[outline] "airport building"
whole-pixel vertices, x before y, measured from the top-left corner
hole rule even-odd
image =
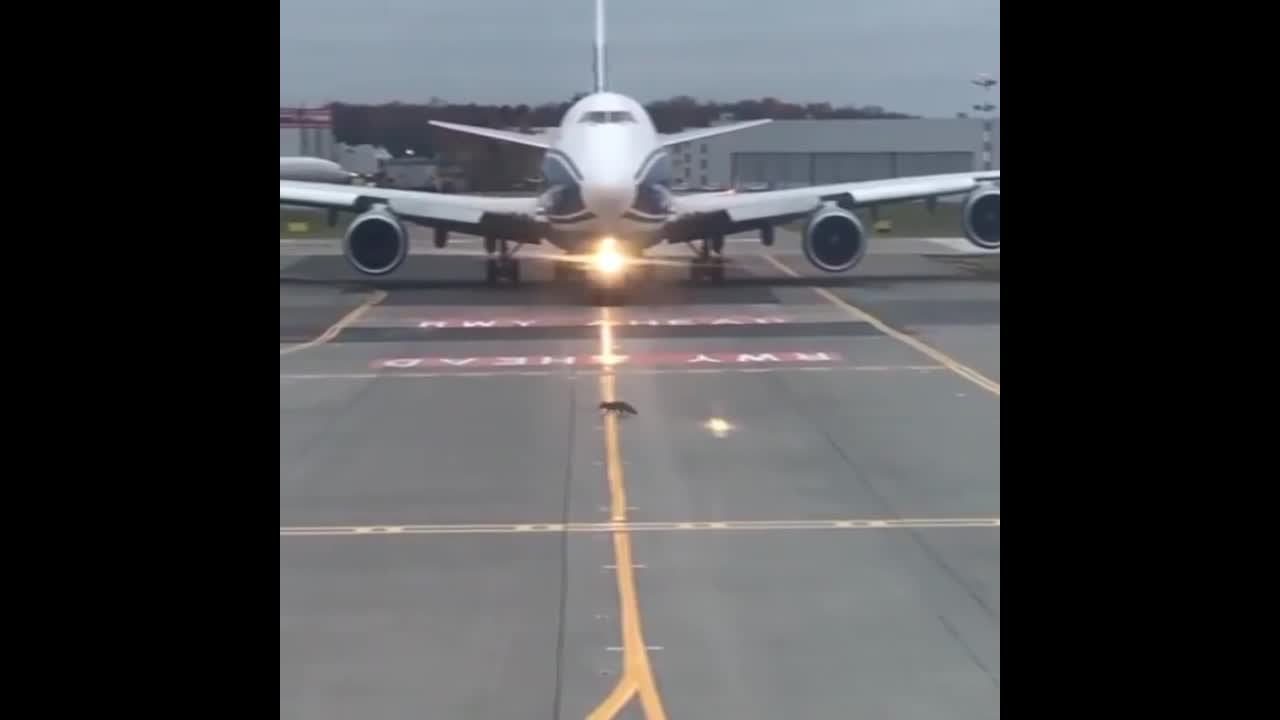
[[[376,176],[383,172],[386,165],[394,158],[386,149],[372,145],[347,145],[343,143],[336,143],[334,160],[340,164],[347,171],[370,177]]]
[[[987,168],[987,144],[984,120],[975,118],[946,119],[786,120],[779,120],[760,126],[673,147],[673,168],[676,184],[692,189],[740,187],[764,189],[978,170]],[[991,120],[990,168],[999,168],[999,119]]]
[[[339,161],[332,123],[332,112],[327,108],[296,108],[280,107],[280,157],[306,156]]]

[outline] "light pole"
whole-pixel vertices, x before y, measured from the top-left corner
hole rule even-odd
[[[998,82],[988,74],[980,74],[971,82],[985,90],[984,102],[973,106],[974,110],[983,113],[983,136],[984,158],[984,170],[991,170],[993,162],[992,133],[992,119],[996,106],[990,102],[990,91]]]

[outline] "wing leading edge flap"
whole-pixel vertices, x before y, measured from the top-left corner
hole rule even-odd
[[[534,221],[537,213],[537,197],[494,197],[461,195],[356,186],[341,186],[302,182],[280,181],[280,204],[304,206],[359,212],[375,204],[384,204],[397,215],[420,221],[472,225],[479,223],[487,217],[498,216],[513,219]]]
[[[812,197],[796,196],[798,197],[784,197],[756,202],[745,202],[740,205],[724,208],[731,221],[738,223],[807,213],[816,209],[822,203],[819,199]]]
[[[701,215],[719,212],[725,213],[731,222],[738,223],[807,213],[817,208],[821,201],[819,197],[811,194],[793,194],[765,197],[755,193],[709,193],[677,198],[677,215]]]
[[[486,212],[482,208],[439,201],[435,198],[427,197],[393,196],[388,199],[387,205],[392,212],[406,217],[466,224],[478,224],[483,218]]]
[[[860,206],[886,202],[914,200],[958,194],[971,191],[984,182],[999,182],[999,171],[983,173],[962,173],[947,175],[923,176],[882,181],[872,181],[851,186],[847,189],[855,204]]]
[[[862,207],[884,203],[917,200],[969,192],[986,183],[1000,181],[999,170],[991,171],[922,176],[793,188],[760,192],[733,194],[706,194],[677,197],[679,214],[702,215],[723,211],[734,223],[766,220],[807,213],[827,202],[851,207]]]

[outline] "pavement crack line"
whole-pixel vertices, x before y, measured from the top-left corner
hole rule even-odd
[[[939,615],[938,619],[951,636],[952,635],[965,651],[972,662],[984,672],[993,683],[996,689],[999,690],[1000,686],[999,678],[982,661],[970,645],[944,616]]]
[[[792,400],[798,414],[820,434],[853,474],[855,478],[894,519],[902,520],[903,516],[885,494],[881,493],[871,482],[870,478],[827,430],[828,424],[821,422],[807,410],[807,406],[783,380],[780,376],[774,375],[773,380]],[[991,618],[998,623],[999,615],[989,606],[980,593],[970,586],[946,560],[931,545],[916,528],[908,528],[907,532],[921,552]],[[990,677],[995,678],[976,657],[968,642],[944,619],[944,624],[965,650]]]
[[[353,407],[371,392],[374,382],[367,382],[361,384],[339,407],[328,413],[321,427],[303,442],[301,447],[296,453],[297,461],[289,474],[287,483],[293,483],[305,476],[312,466],[312,458],[321,440],[326,438],[345,419],[351,414]],[[281,480],[282,485],[287,484],[283,476]]]
[[[373,383],[363,383],[355,394],[348,399],[339,410],[330,414],[320,429],[306,440],[298,453],[299,463],[290,475],[291,481],[295,481],[304,475],[310,468],[310,457],[319,439],[327,435],[371,389]],[[388,293],[376,290],[371,296],[316,338],[309,342],[281,349],[280,356],[314,347],[330,341],[375,306],[386,299]]]
[[[666,715],[650,662],[642,626],[635,583],[630,532],[626,526],[628,509],[619,437],[619,415],[607,412],[602,420],[606,447],[606,466],[610,495],[610,522],[624,524],[612,532],[615,571],[619,601],[623,655],[623,670],[610,694],[587,716],[588,720],[605,720],[615,717],[638,695],[646,720],[666,720]],[[603,309],[600,339],[602,356],[612,357],[613,336],[608,309]],[[616,400],[616,376],[606,371],[599,376],[600,399],[607,402]]]
[[[815,287],[810,289],[855,318],[871,324],[885,334],[911,346],[982,388],[1000,397],[1000,384],[965,366],[927,345],[890,327],[873,316],[841,299],[825,288]],[[827,425],[820,423],[806,411],[803,402],[798,402],[799,412],[827,441],[863,485],[894,518],[901,519],[901,514],[886,497],[873,486],[846,452],[827,431]],[[1000,615],[983,599],[982,594],[971,588],[927,541],[914,529],[907,529],[910,536],[929,559],[936,565],[994,620],[1000,621]],[[759,255],[764,259],[792,277],[804,277],[771,255]],[[777,375],[773,375],[774,383],[780,384],[792,398],[795,394]]]
[[[934,360],[954,373],[998,397],[1000,396],[1000,384],[942,352],[913,337],[894,328],[867,312],[855,306],[826,289],[819,287],[809,287],[817,294],[844,311],[856,320],[867,323],[886,335],[907,345]],[[792,277],[803,279],[802,275],[783,262],[770,255],[760,253],[760,257]]]

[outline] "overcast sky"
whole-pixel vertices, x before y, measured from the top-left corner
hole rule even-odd
[[[790,101],[883,106],[889,110],[947,118],[979,101],[982,92],[968,81],[980,72],[999,77],[999,0],[608,0],[609,88],[646,101],[683,94],[722,101],[771,96]],[[434,95],[451,102],[530,104],[562,100],[590,88],[594,0],[281,0],[281,104],[424,102]]]

